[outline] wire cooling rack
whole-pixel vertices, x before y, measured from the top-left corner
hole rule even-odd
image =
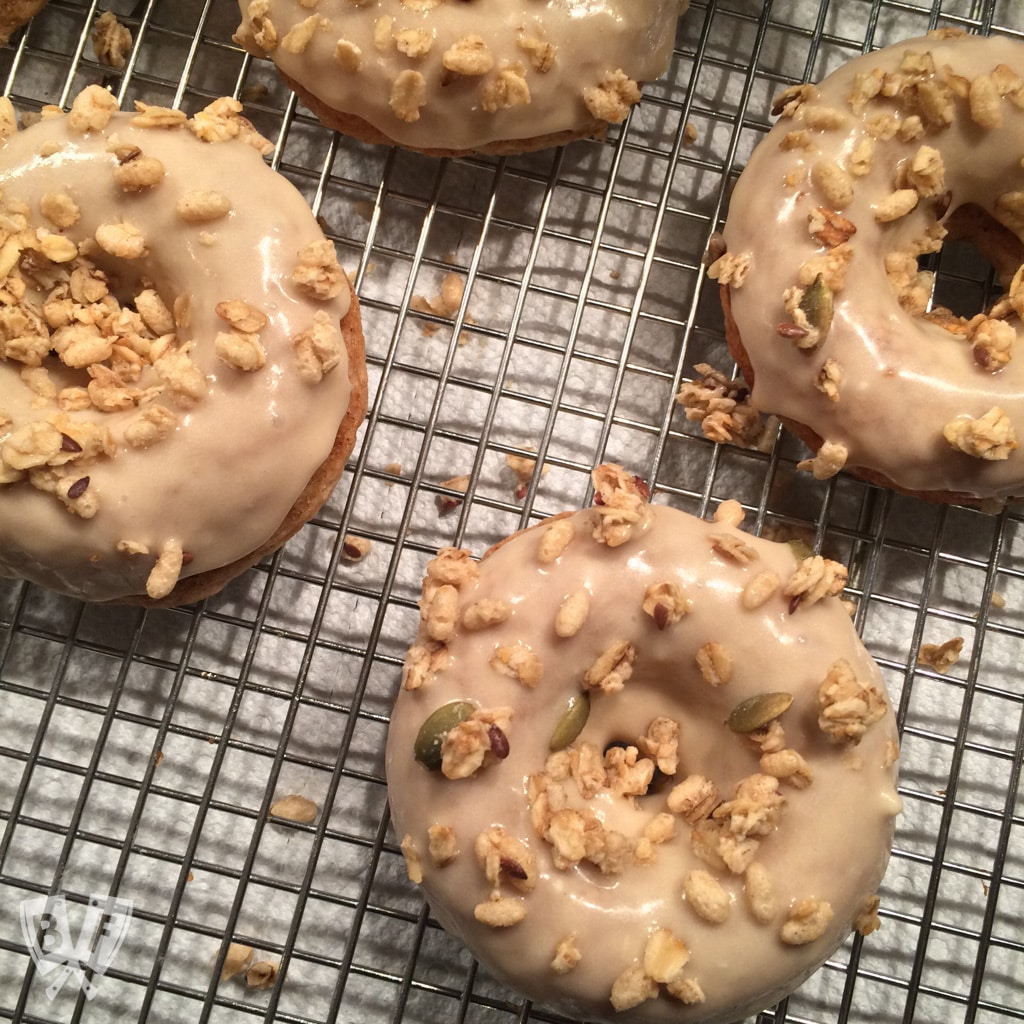
[[[373,406],[343,482],[319,516],[281,551],[202,605],[164,612],[88,607],[17,582],[0,581],[0,1019],[22,1021],[557,1022],[501,987],[432,921],[405,873],[388,817],[381,751],[425,562],[441,544],[484,547],[531,520],[588,501],[588,469],[609,458],[647,477],[660,499],[702,515],[721,497],[739,497],[753,529],[798,528],[849,565],[858,626],[888,679],[902,730],[902,815],[882,896],[882,929],[865,941],[851,940],[798,992],[758,1022],[992,1023],[1024,1020],[1024,714],[1024,520],[1020,511],[988,514],[919,503],[841,476],[821,484],[794,470],[805,451],[784,435],[766,452],[711,445],[672,399],[704,360],[728,370],[716,294],[702,276],[701,259],[725,212],[730,184],[767,125],[771,96],[789,83],[819,76],[858,52],[945,25],[1022,35],[1024,17],[1018,0],[715,0],[695,2],[681,24],[673,63],[626,125],[606,139],[519,158],[439,160],[348,142],[319,127],[272,73],[230,41],[238,14],[231,0],[150,0],[112,5],[135,39],[122,73],[97,63],[89,36],[98,3],[54,0],[0,55],[2,85],[23,111],[66,102],[87,83],[104,81],[127,107],[137,98],[196,109],[220,94],[240,95],[259,130],[278,142],[272,162],[303,191],[355,275],[364,313]],[[280,970],[270,990],[218,978],[232,940]],[[981,306],[991,277],[957,255],[940,275],[954,301]],[[916,662],[921,643],[964,637],[962,658],[944,674]],[[311,799],[318,815],[307,824],[270,820],[269,805],[289,793]],[[415,297],[434,299],[449,273],[465,284],[461,300],[435,311]],[[547,470],[521,481],[506,457],[538,458]],[[362,561],[344,559],[346,534],[371,541]]]

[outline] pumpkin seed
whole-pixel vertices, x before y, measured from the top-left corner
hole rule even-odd
[[[590,699],[587,693],[578,693],[570,697],[566,708],[555,727],[550,740],[549,749],[553,752],[563,749],[573,742],[579,735],[587,722],[590,711]]]
[[[430,714],[419,729],[414,745],[414,755],[416,760],[432,771],[440,770],[442,762],[442,746],[445,735],[460,723],[468,719],[476,708],[470,701],[456,700],[443,705]]]
[[[736,733],[745,734],[755,732],[785,712],[793,702],[792,694],[785,692],[770,692],[755,695],[740,702],[733,710],[727,720],[728,727]]]
[[[814,340],[815,345],[820,344],[829,331],[832,321],[834,308],[832,291],[824,281],[823,275],[818,274],[812,284],[805,292],[799,304],[800,308],[806,316],[808,322],[818,333]]]

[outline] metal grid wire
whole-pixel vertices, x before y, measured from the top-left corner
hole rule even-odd
[[[855,54],[942,25],[1021,35],[1020,0],[696,0],[682,22],[670,71],[610,139],[517,158],[439,161],[351,142],[326,131],[300,108],[266,63],[249,58],[230,41],[238,14],[231,0],[151,0],[112,4],[136,40],[122,74],[97,64],[88,35],[99,4],[54,0],[0,55],[0,79],[20,109],[63,103],[91,81],[106,81],[127,107],[137,98],[195,109],[219,94],[241,95],[258,129],[278,143],[272,162],[304,192],[355,278],[364,309],[372,408],[342,485],[316,519],[279,553],[200,606],[162,612],[89,607],[10,580],[0,587],[0,1019],[34,1021],[530,1022],[561,1019],[516,999],[433,923],[405,873],[388,818],[381,751],[425,561],[444,543],[483,549],[508,531],[588,499],[588,469],[608,457],[651,480],[658,499],[703,515],[721,497],[739,497],[753,529],[804,528],[825,551],[850,563],[858,626],[888,679],[903,733],[901,789],[905,804],[882,897],[882,931],[848,943],[794,995],[758,1022],[1004,1022],[1024,1020],[1024,806],[1019,775],[1024,747],[1024,517],[919,503],[841,476],[822,484],[794,471],[805,451],[785,435],[766,453],[710,444],[685,420],[672,395],[702,360],[727,368],[718,298],[701,275],[701,257],[724,216],[730,183],[767,127],[770,97],[786,84],[821,75]],[[62,897],[71,932],[91,943],[90,901],[131,900],[135,911],[122,946],[90,997],[74,978],[53,994],[54,975],[36,969],[18,922],[23,901]],[[217,979],[229,940],[247,943],[282,970],[269,992]],[[939,272],[952,302],[979,309],[992,282],[986,270],[952,252]],[[413,295],[434,296],[449,271],[465,280],[464,300],[452,318],[414,311]],[[290,792],[309,796],[320,810],[310,825],[267,821],[271,801]],[[944,675],[915,662],[920,644],[964,636],[963,657]],[[548,470],[521,488],[504,457],[536,451]],[[346,533],[371,539],[371,554],[355,564],[341,557]],[[444,482],[468,474],[466,501]]]

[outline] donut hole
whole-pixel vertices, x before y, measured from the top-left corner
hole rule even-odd
[[[975,204],[964,204],[952,212],[945,223],[948,233],[941,250],[937,253],[919,258],[921,269],[934,272],[935,282],[929,309],[947,309],[955,316],[969,319],[980,313],[988,313],[1009,287],[1014,275],[1024,261],[1024,243],[1010,230],[998,221],[986,210]]]

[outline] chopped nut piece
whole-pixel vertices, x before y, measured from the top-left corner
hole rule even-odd
[[[409,123],[419,120],[420,110],[426,103],[426,81],[421,73],[407,68],[399,74],[393,83],[389,103],[391,110],[399,120]]]
[[[619,641],[606,648],[603,652],[584,673],[584,689],[599,689],[604,693],[608,694],[620,691],[631,676],[636,655],[636,648],[629,641]]]
[[[808,898],[797,901],[790,909],[780,931],[780,937],[784,943],[791,945],[803,945],[815,941],[823,935],[832,919],[833,912],[829,902],[814,898]]]
[[[736,528],[740,527],[745,517],[745,514],[740,503],[732,499],[728,499],[720,503],[715,510],[713,517],[714,523],[721,523]]]
[[[922,645],[919,651],[917,660],[919,664],[925,664],[941,673],[947,672],[952,666],[958,662],[964,643],[964,637],[956,637],[939,644],[926,643]]]
[[[797,788],[805,788],[812,782],[813,774],[805,759],[795,750],[786,748],[778,751],[764,753],[760,760],[760,769],[762,773],[773,776],[792,785]]]
[[[776,573],[770,570],[766,570],[761,572],[746,584],[741,599],[742,606],[748,610],[753,610],[763,605],[773,596],[777,593],[781,585],[781,581]]]
[[[169,595],[178,581],[183,564],[183,554],[181,542],[176,540],[168,540],[163,546],[155,564],[147,579],[146,587],[147,595],[154,600],[159,600]]]
[[[650,935],[645,946],[643,961],[644,972],[650,978],[659,983],[667,983],[675,979],[689,960],[690,952],[686,944],[667,929],[659,929]]]
[[[497,672],[514,678],[527,687],[534,687],[540,682],[543,673],[542,664],[538,656],[524,643],[519,642],[513,645],[501,646],[497,648],[489,663]]]
[[[880,928],[881,924],[878,914],[880,903],[878,895],[872,895],[865,900],[854,922],[854,928],[863,936],[867,936]]]
[[[845,466],[848,456],[848,450],[844,444],[825,440],[813,458],[802,460],[796,465],[799,470],[811,472],[815,479],[820,480],[828,479],[835,475]]]
[[[731,533],[716,533],[710,535],[711,546],[719,554],[731,561],[744,565],[751,563],[758,558],[756,549],[744,541],[741,537]]]
[[[452,862],[459,852],[454,831],[449,825],[433,824],[428,827],[428,849],[434,865],[440,868]]]
[[[611,988],[610,1000],[614,1009],[620,1012],[634,1007],[650,999],[656,998],[658,994],[658,985],[653,979],[647,976],[641,963],[634,963],[624,970],[615,980]]]
[[[401,841],[400,848],[404,858],[408,877],[413,884],[422,884],[423,876],[421,858],[411,835],[406,834]]]
[[[911,188],[895,190],[872,207],[876,221],[880,223],[888,223],[904,217],[916,207],[919,198],[917,190]]]
[[[241,943],[231,942],[224,959],[220,977],[223,982],[246,970],[252,960],[254,951],[252,947]]]
[[[462,613],[461,621],[464,628],[471,631],[477,631],[491,627],[507,620],[511,614],[512,610],[511,606],[507,601],[492,599],[482,599],[467,606]]]
[[[583,89],[583,98],[588,110],[594,118],[612,123],[619,123],[625,119],[631,106],[641,99],[640,87],[619,68],[595,85]]]
[[[993,407],[980,418],[974,419],[968,416],[961,416],[947,423],[943,429],[943,436],[951,446],[973,457],[991,461],[1005,460],[1018,446],[1014,429],[1007,414],[1000,407]]]
[[[267,961],[259,961],[254,963],[247,969],[245,977],[247,987],[259,990],[271,989],[276,981],[279,969],[277,964]]]
[[[580,952],[576,945],[576,934],[572,933],[559,941],[556,947],[554,955],[550,965],[552,970],[557,974],[565,974],[572,970],[580,961],[582,957]]]
[[[823,245],[832,248],[848,241],[856,231],[856,226],[848,219],[837,212],[824,207],[817,207],[808,217],[810,234]]]
[[[304,824],[311,823],[317,818],[318,808],[314,802],[305,797],[295,794],[291,794],[278,799],[269,807],[270,816]]]

